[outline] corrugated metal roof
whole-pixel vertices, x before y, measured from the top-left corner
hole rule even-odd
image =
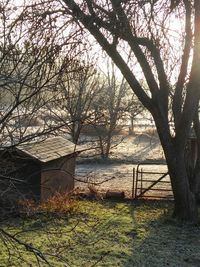
[[[82,150],[80,149],[81,147],[77,145],[76,145],[68,140],[61,137],[52,137],[54,138],[49,138],[39,142],[31,143],[24,144],[17,147],[20,151],[22,151],[28,155],[42,162],[46,162],[57,159],[64,156],[70,155],[76,152]]]

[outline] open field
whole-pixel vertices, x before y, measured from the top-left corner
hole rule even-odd
[[[110,160],[121,161],[132,163],[137,163],[145,160],[164,161],[165,159],[164,155],[158,136],[155,132],[148,131],[146,132],[139,132],[133,135],[127,135],[127,133],[120,135],[114,136],[114,140],[111,147]],[[80,158],[87,159],[96,159],[99,157],[95,157],[95,152],[96,151],[92,150],[82,154]],[[85,136],[81,136],[81,141],[86,141],[92,144],[96,138],[95,137]]]
[[[118,191],[123,191],[126,197],[130,198],[132,197],[133,183],[134,183],[133,178],[133,169],[137,169],[137,164],[114,163],[110,164],[102,163],[84,164],[84,163],[77,166],[76,173],[76,179],[79,180],[75,182],[76,187],[82,189],[87,190],[88,185],[94,184],[96,189],[100,192],[106,192],[107,190]],[[164,164],[157,164],[155,165],[151,164],[145,165],[141,165],[140,171],[141,170],[153,172],[159,172],[163,173],[167,172],[167,166]],[[156,174],[158,175],[152,174],[144,174],[144,178],[151,180],[156,180],[162,175]],[[169,175],[164,179],[169,182]],[[146,186],[150,185],[150,183],[145,183]],[[171,186],[168,185],[169,189]],[[84,181],[82,182],[79,181]]]
[[[121,266],[126,267],[167,267],[181,267],[200,266],[200,228],[177,224],[170,218],[171,204],[166,202],[123,202],[119,203],[115,202],[96,202],[80,201],[76,211],[70,215],[54,218],[50,215],[44,216],[35,216],[27,218],[23,220],[19,218],[6,222],[6,226],[1,225],[17,238],[30,244],[41,250],[50,262],[53,267],[62,267],[66,266],[77,267],[90,267],[94,266],[111,267]],[[37,266],[37,262],[34,256],[29,251],[25,251],[22,246],[14,244],[8,238],[1,242],[0,259],[0,266],[20,267]],[[12,246],[12,252],[9,256],[8,251]],[[41,267],[49,266],[43,262]]]
[[[90,151],[85,155],[77,165],[76,170],[76,178],[78,181],[74,184],[81,189],[87,189],[88,184],[86,182],[91,184],[96,182],[96,189],[102,192],[109,190],[120,191],[124,191],[127,198],[132,196],[133,180],[133,169],[137,169],[137,164],[143,162],[152,162],[152,164],[144,165],[140,167],[144,170],[142,171],[157,172],[163,173],[167,172],[167,167],[165,163],[163,152],[158,139],[157,135],[141,134],[137,134],[137,135],[125,137],[123,141],[117,146],[113,149],[109,160],[105,161],[100,161],[97,157],[93,157],[88,160],[86,156],[90,155]],[[157,179],[161,176],[153,174],[151,175],[147,175],[143,178],[150,179]],[[84,181],[86,183],[81,183],[80,181]],[[165,178],[169,181],[169,177]]]

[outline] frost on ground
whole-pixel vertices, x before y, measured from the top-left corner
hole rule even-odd
[[[157,135],[139,134],[140,135],[130,136],[126,137],[121,143],[112,150],[112,152],[111,156],[115,158],[118,158],[123,159],[128,161],[139,162],[147,160],[164,160],[164,154],[158,138]]]
[[[132,193],[133,185],[133,169],[136,169],[138,163],[145,162],[152,163],[147,165],[145,164],[140,167],[144,170],[142,171],[153,172],[167,173],[167,168],[165,164],[164,155],[157,136],[155,135],[139,134],[141,135],[130,136],[126,137],[119,145],[114,147],[111,154],[111,160],[106,162],[102,162],[94,159],[89,162],[82,159],[80,163],[77,164],[75,177],[76,179],[75,185],[82,190],[87,188],[89,184],[93,184],[98,191],[102,191],[104,192],[108,190],[117,191],[124,191],[127,197],[131,197],[133,192]],[[154,180],[159,178],[161,176],[158,174],[146,174],[146,179]],[[86,152],[91,154],[91,151]]]

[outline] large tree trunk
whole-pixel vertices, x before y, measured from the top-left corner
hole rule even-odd
[[[171,159],[168,159],[168,167],[172,185],[172,187],[174,195],[174,216],[175,217],[181,220],[190,221],[194,223],[198,222],[197,221],[198,212],[197,207],[195,196],[191,190],[190,187],[188,174],[186,170],[184,155],[183,153],[179,153],[175,150],[173,158],[171,163]]]
[[[194,138],[194,146],[197,146],[193,148],[195,149],[194,156],[195,162],[192,175],[191,189],[192,191],[195,195],[199,203],[200,199],[200,127],[199,114],[199,110],[198,108],[195,114],[193,123],[196,137],[196,141]]]
[[[177,151],[175,141],[173,139],[174,147],[170,147],[168,144],[164,144],[163,147],[165,154],[169,172],[173,192],[174,196],[174,211],[173,216],[180,220],[189,221],[193,223],[197,222],[198,213],[196,200],[195,195],[190,188],[189,177],[187,172],[185,159],[184,155],[184,151]]]
[[[190,187],[189,178],[186,167],[186,164],[184,154],[184,144],[180,145],[176,139],[172,137],[169,130],[168,123],[161,119],[160,114],[158,117],[155,112],[154,118],[157,128],[159,136],[164,152],[167,164],[174,196],[174,209],[173,216],[179,220],[183,221],[187,221],[193,223],[197,223],[198,212],[197,207],[195,196]]]

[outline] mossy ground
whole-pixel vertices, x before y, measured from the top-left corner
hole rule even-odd
[[[159,267],[168,266],[173,267],[200,266],[200,228],[187,225],[178,224],[170,218],[170,212],[172,207],[172,203],[160,202],[120,202],[103,201],[99,202],[79,201],[78,207],[74,213],[63,216],[38,215],[26,218],[20,218],[11,220],[4,225],[2,227],[21,241],[26,242],[42,251],[53,267],[62,267],[66,266],[79,267],[89,267],[96,266],[109,267],[122,266],[127,267],[136,266]],[[10,241],[10,239],[1,238],[0,245],[0,266],[24,267],[27,266],[38,266],[37,258],[30,252],[25,250],[23,245],[18,245]],[[43,262],[40,261],[41,266],[49,266]]]

